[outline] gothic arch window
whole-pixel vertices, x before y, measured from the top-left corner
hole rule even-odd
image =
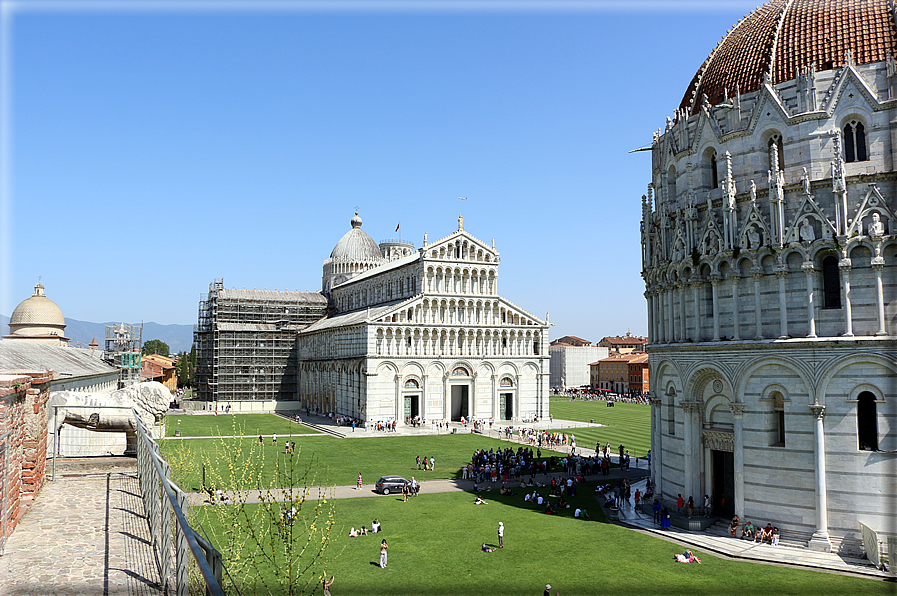
[[[823,309],[837,309],[841,308],[841,289],[840,274],[837,257],[831,255],[824,258],[822,264]]]
[[[785,447],[785,439],[785,418],[784,397],[780,392],[776,391],[771,394],[773,411],[772,438],[771,446]]]
[[[776,133],[769,137],[767,144],[769,159],[769,170],[773,169],[772,157],[773,155],[773,145],[775,145],[778,153],[778,170],[784,170],[785,168],[783,142],[781,135]]]
[[[878,436],[876,406],[876,398],[874,394],[868,391],[863,391],[857,398],[857,426],[858,446],[860,450],[874,451],[878,451]]]
[[[865,129],[863,123],[857,120],[852,120],[843,127],[845,160],[848,163],[868,160],[868,155],[866,147]]]
[[[713,189],[719,188],[719,179],[718,170],[717,155],[715,151],[711,153],[709,161],[710,173],[709,171],[710,177],[709,181],[710,183],[710,188]]]

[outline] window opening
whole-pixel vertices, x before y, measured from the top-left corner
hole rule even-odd
[[[857,418],[858,446],[860,450],[877,451],[878,447],[877,419],[875,397],[871,392],[866,391],[861,393],[858,397],[857,406]]]
[[[868,157],[866,149],[866,144],[864,126],[861,122],[854,120],[846,125],[843,130],[844,136],[844,140],[845,162],[867,161]]]
[[[837,309],[841,308],[841,291],[840,274],[837,257],[829,256],[823,259],[822,264],[823,288],[823,308],[828,309]]]

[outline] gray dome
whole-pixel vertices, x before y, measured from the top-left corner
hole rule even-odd
[[[345,234],[337,243],[330,256],[331,260],[335,262],[365,262],[374,261],[378,262],[383,260],[379,247],[373,238],[361,229],[362,221],[357,212],[351,221],[352,229]]]
[[[51,300],[45,296],[43,284],[39,281],[36,285],[33,295],[19,304],[12,313],[9,323],[10,326],[21,325],[45,325],[65,327],[65,321],[61,309]]]

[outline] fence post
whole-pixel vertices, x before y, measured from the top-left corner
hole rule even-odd
[[[189,565],[188,544],[185,530],[180,524],[176,524],[176,590],[177,596],[189,596]],[[178,504],[182,511],[188,511],[188,499],[186,494],[182,490],[177,490]]]
[[[162,585],[164,593],[169,593],[171,580],[171,533],[172,529],[171,524],[171,510],[166,500],[167,495],[163,491],[160,496],[161,540],[160,556],[161,564]],[[163,460],[161,461],[164,477],[160,480],[170,485],[170,467],[168,463]]]

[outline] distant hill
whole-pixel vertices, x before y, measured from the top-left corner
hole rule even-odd
[[[193,325],[180,325],[176,324],[162,325],[152,322],[143,323],[143,341],[159,339],[168,344],[172,353],[187,351],[191,349],[193,341]],[[69,337],[73,346],[80,344],[86,347],[94,337],[102,350],[104,343],[105,326],[116,324],[112,322],[102,323],[95,323],[66,318],[65,336]],[[0,315],[0,335],[5,335],[9,333],[9,316]]]

